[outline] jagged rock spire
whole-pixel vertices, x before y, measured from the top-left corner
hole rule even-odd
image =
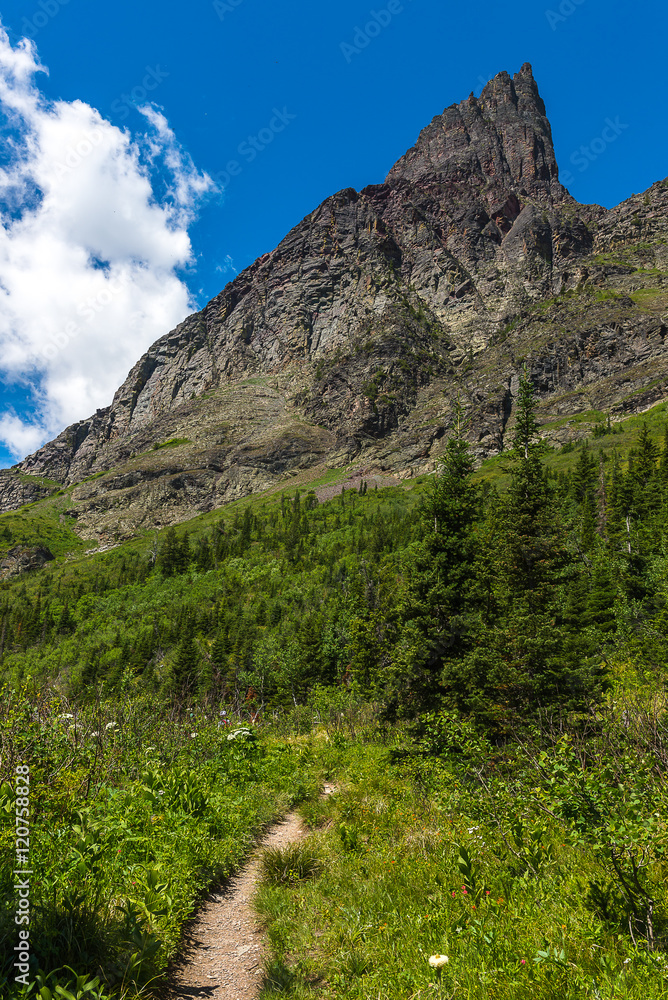
[[[513,192],[517,197],[536,199],[551,204],[569,196],[559,182],[550,126],[529,62],[512,77],[503,70],[487,84],[478,99],[472,94],[466,100],[448,107],[421,132],[416,144],[394,165],[387,177],[387,183],[407,182],[415,186],[438,179],[444,189],[452,186],[461,199],[460,185],[465,184],[469,190],[484,189],[489,203],[499,200],[501,190]]]

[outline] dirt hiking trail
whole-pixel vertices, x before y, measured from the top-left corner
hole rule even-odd
[[[305,835],[301,819],[294,811],[273,827],[263,839],[244,868],[224,886],[209,893],[204,904],[184,932],[182,954],[172,968],[163,997],[167,1000],[249,1000],[258,996],[263,980],[263,962],[265,945],[261,927],[251,904],[259,878],[260,852],[266,848],[277,848],[302,839]],[[333,786],[325,786],[325,796],[334,790]]]

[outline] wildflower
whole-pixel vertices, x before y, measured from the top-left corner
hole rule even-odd
[[[468,893],[467,889],[463,886],[462,887],[462,893],[466,895]]]
[[[112,722],[107,723],[105,727],[105,730],[109,730],[116,729],[117,727],[117,723],[112,721]]]
[[[100,734],[98,733],[100,732],[95,731],[90,734],[91,736],[91,738],[98,738]]]
[[[196,738],[197,734],[196,732],[191,732],[191,738]]]
[[[452,897],[455,897],[456,895],[456,893],[453,889],[452,893]]]
[[[251,730],[245,728],[243,729],[236,730],[227,736],[228,741],[239,739],[246,739],[252,736]]]
[[[58,717],[61,719],[69,720],[74,718],[73,714],[69,713],[64,713],[66,714],[62,714]]]
[[[524,958],[522,959],[521,960],[521,964],[526,964],[526,959]]]
[[[430,956],[428,960],[431,967],[436,969],[440,969],[444,967],[449,961],[448,956],[438,954]]]

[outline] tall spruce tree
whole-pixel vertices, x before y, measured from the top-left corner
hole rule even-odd
[[[410,711],[436,707],[442,700],[449,667],[469,646],[471,617],[474,598],[475,568],[475,540],[474,527],[480,511],[479,489],[472,481],[473,459],[459,427],[449,440],[429,497],[423,511],[423,531],[408,576],[406,596],[400,611],[402,623],[394,680],[394,701]]]
[[[182,637],[177,648],[173,666],[172,680],[174,692],[177,697],[186,697],[193,694],[197,686],[200,660],[200,656],[195,639],[195,628],[193,620],[189,617],[184,624],[182,631]]]
[[[567,550],[541,458],[542,446],[539,438],[534,391],[525,371],[520,378],[517,416],[512,455],[511,483],[500,514],[499,531],[488,535],[491,549],[486,558],[494,567],[494,614],[481,622],[475,645],[456,666],[456,681],[453,685],[453,706],[500,733],[530,720],[537,713],[553,714],[570,708],[580,708],[597,693],[597,662],[593,663],[589,643],[580,640],[580,627],[569,613],[562,613],[565,582],[579,572]],[[581,587],[574,588],[571,607]]]

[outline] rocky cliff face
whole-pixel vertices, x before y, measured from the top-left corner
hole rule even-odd
[[[40,569],[49,561],[53,560],[54,556],[47,548],[40,546],[31,547],[23,546],[17,546],[10,549],[0,562],[0,581],[33,570]]]
[[[202,310],[155,343],[137,363],[107,409],[71,427],[11,471],[0,474],[0,508],[11,509],[50,489],[44,477],[70,488],[81,535],[101,539],[183,519],[271,485],[293,470],[358,461],[369,470],[409,473],[433,468],[452,420],[455,399],[468,410],[470,439],[481,457],[501,451],[512,414],[519,369],[526,364],[540,392],[548,432],[558,439],[575,432],[564,419],[587,410],[632,411],[663,398],[667,365],[668,189],[664,181],[610,211],[576,203],[559,181],[549,122],[528,63],[512,77],[502,72],[481,92],[435,118],[380,185],[334,194],[291,231],[280,245],[241,274]]]

